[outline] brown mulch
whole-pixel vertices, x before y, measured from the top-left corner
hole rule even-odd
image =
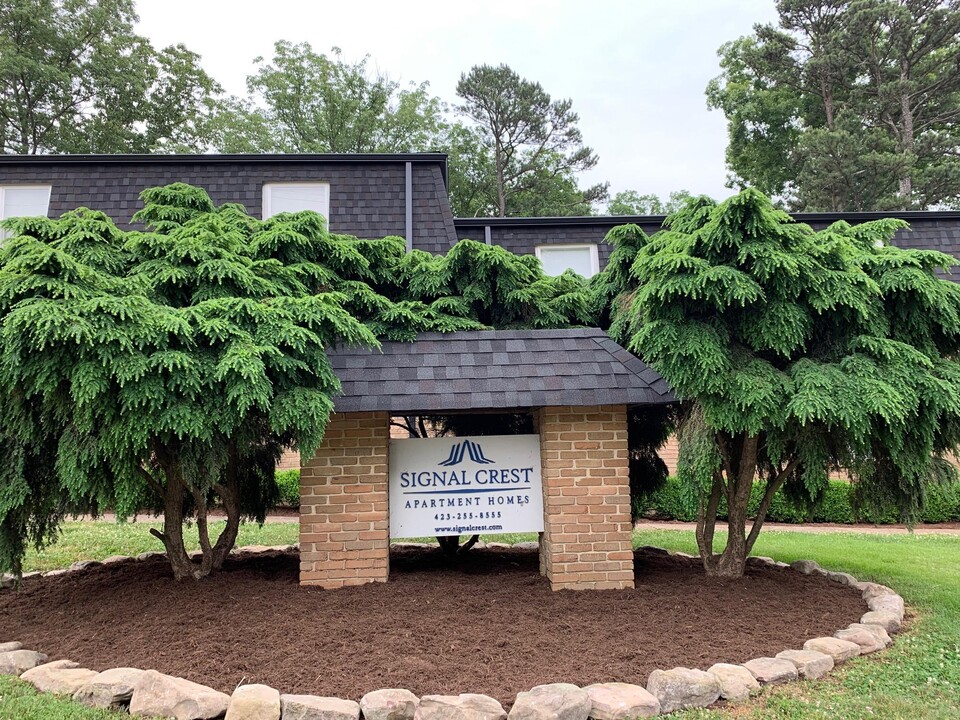
[[[622,681],[644,685],[652,669],[684,666],[705,669],[715,662],[740,662],[801,646],[806,639],[831,633],[857,620],[866,609],[857,591],[820,577],[769,567],[750,567],[742,580],[705,578],[697,562],[640,551],[635,555],[637,590],[554,592],[538,573],[537,552],[488,549],[473,553],[453,567],[435,551],[393,551],[390,582],[331,591],[298,587],[298,556],[278,553],[233,558],[222,573],[200,582],[176,582],[163,559],[124,562],[57,577],[26,579],[20,592],[0,592],[0,641],[17,640],[56,659],[65,657],[97,671],[118,666],[152,668],[230,692],[238,683],[265,683],[284,692],[358,698],[374,688],[405,687],[417,694],[485,693],[509,705],[517,693],[542,683]]]

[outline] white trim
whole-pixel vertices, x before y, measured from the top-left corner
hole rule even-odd
[[[43,213],[38,216],[46,217],[49,213],[50,201],[52,190],[52,185],[46,184],[2,184],[0,187],[0,220],[4,220],[9,219],[5,213],[6,201],[6,194],[7,190],[41,190],[45,191],[45,207]],[[10,231],[3,228],[0,232],[0,241],[10,236]]]
[[[323,181],[309,182],[276,182],[264,183],[262,187],[262,218],[265,220],[271,217],[275,214],[272,208],[272,190],[274,187],[295,188],[302,188],[312,190],[316,190],[322,188],[325,194],[324,199],[326,207],[326,212],[321,213],[329,224],[330,190],[330,183]]]
[[[7,219],[4,210],[6,203],[5,194],[7,190],[46,190],[46,208],[43,214],[45,217],[49,212],[49,208],[52,189],[52,185],[46,184],[0,184],[0,219]]]
[[[591,243],[582,243],[578,244],[548,244],[536,246],[535,253],[537,258],[543,261],[542,254],[542,250],[589,250],[590,260],[590,274],[586,277],[592,277],[600,272],[599,261],[598,248],[597,244]]]

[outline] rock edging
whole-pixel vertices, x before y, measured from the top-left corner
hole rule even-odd
[[[743,702],[766,686],[804,678],[817,679],[848,659],[885,649],[892,641],[889,634],[901,631],[905,612],[904,599],[887,586],[858,580],[849,574],[825,570],[812,560],[799,560],[789,565],[769,558],[751,557],[748,562],[819,575],[860,590],[869,610],[858,621],[836,631],[832,637],[810,638],[801,649],[785,649],[774,657],[754,658],[740,664],[717,663],[707,670],[686,668],[654,669],[645,686],[623,683],[599,683],[582,688],[566,683],[545,684],[519,693],[509,715],[495,698],[474,694],[417,696],[405,689],[382,689],[369,692],[359,701],[304,695],[284,695],[265,685],[241,685],[229,696],[202,685],[149,670],[115,668],[98,673],[66,660],[49,661],[47,655],[24,648],[18,641],[0,643],[0,675],[16,675],[42,691],[72,696],[75,701],[93,707],[127,710],[131,715],[168,717],[184,720],[373,720],[621,720],[668,714],[681,709],[710,706],[720,698],[732,703]],[[47,572],[43,576],[55,576],[122,561],[143,561],[164,553],[144,553],[134,558],[114,556],[101,562],[82,561],[66,569]],[[296,546],[249,546],[236,548],[237,554],[296,550]],[[4,575],[0,587],[16,587],[16,579]],[[519,549],[530,549],[530,543],[517,543]],[[680,557],[693,558],[685,553],[669,553]]]

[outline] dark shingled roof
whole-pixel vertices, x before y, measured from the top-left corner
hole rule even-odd
[[[655,371],[596,328],[556,330],[502,330],[420,334],[415,342],[384,342],[381,352],[364,348],[342,348],[329,352],[332,364],[343,386],[343,394],[334,405],[338,412],[381,411],[400,413],[563,406],[664,404],[675,400],[665,380]]]
[[[597,244],[601,270],[608,262],[613,246],[605,241],[606,234],[614,227],[629,223],[639,225],[645,233],[652,235],[661,229],[666,216],[662,215],[641,216],[612,216],[517,218],[457,218],[453,220],[458,238],[485,242],[487,230],[492,244],[501,246],[517,254],[533,254],[538,246],[557,244]],[[854,225],[873,220],[896,218],[907,221],[911,227],[897,231],[892,241],[893,245],[906,249],[937,250],[953,256],[960,263],[960,211],[897,211],[830,213],[791,213],[796,221],[808,224],[816,230],[820,230],[837,221],[844,220]],[[954,268],[951,275],[939,274],[960,283],[960,268]]]

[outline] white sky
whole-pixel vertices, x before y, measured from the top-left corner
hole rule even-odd
[[[585,142],[599,154],[599,165],[580,180],[584,184],[609,180],[611,195],[625,188],[664,196],[680,188],[722,199],[731,193],[724,185],[725,121],[720,111],[707,111],[704,90],[708,81],[720,73],[716,51],[722,43],[750,32],[754,23],[776,20],[774,0],[579,0],[479,0],[474,2],[413,0],[298,1],[294,0],[138,0],[139,31],[158,46],[181,42],[202,56],[202,66],[232,94],[245,95],[245,77],[252,72],[254,56],[271,57],[274,40],[308,41],[318,53],[337,45],[351,63],[369,53],[372,65],[401,83],[429,81],[432,93],[450,103],[456,102],[455,87],[460,74],[474,65],[506,63],[524,78],[537,81],[555,98],[572,98]]]

